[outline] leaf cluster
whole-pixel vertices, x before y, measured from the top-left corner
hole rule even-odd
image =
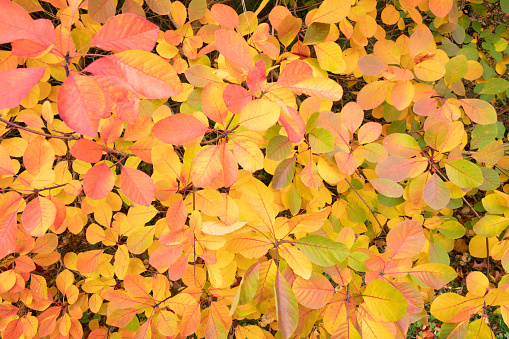
[[[345,1],[325,0],[305,13],[279,5],[261,16],[269,1],[264,0],[255,11],[237,12],[225,4],[194,0],[187,5],[167,0],[125,0],[119,5],[113,0],[0,1],[0,93],[0,334],[5,338],[271,338],[405,338],[412,323],[427,324],[429,313],[441,322],[440,338],[492,338],[488,310],[495,310],[509,323],[509,280],[499,272],[509,270],[509,206],[505,120],[509,91],[507,18],[491,15],[487,21],[470,17],[452,0],[405,0],[390,4],[373,0]],[[485,259],[485,264],[465,277],[467,293],[441,292],[462,273],[452,268],[449,255],[466,238],[471,257]],[[508,14],[508,0],[490,2]],[[472,8],[478,16],[485,12],[472,0]]]

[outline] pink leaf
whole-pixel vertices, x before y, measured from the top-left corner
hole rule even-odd
[[[64,82],[60,88],[58,93],[57,104],[59,114],[66,125],[77,132],[91,137],[95,137],[97,133],[100,119],[105,111],[106,106],[104,93],[99,85],[93,77],[77,75],[71,74]]]
[[[216,43],[216,47],[219,52],[227,59],[233,63],[241,67],[245,70],[249,72],[254,68],[254,63],[251,54],[250,47],[241,35],[233,31],[227,30],[219,30],[215,32]]]
[[[155,186],[152,178],[143,172],[133,168],[123,166],[122,170],[120,182],[120,187],[123,194],[129,199],[133,202],[145,206],[149,206],[152,202],[155,192]]]
[[[96,165],[87,171],[87,172],[84,176],[83,185],[86,196],[94,200],[99,200],[105,198],[113,188],[115,180],[115,177],[110,168],[104,163]]]
[[[96,34],[90,44],[106,50],[114,50],[123,51],[132,49],[150,51],[154,48],[159,32],[159,27],[149,21],[134,14],[126,13],[109,18],[106,22]]]
[[[248,103],[252,101],[252,96],[246,89],[239,85],[235,84],[228,84],[223,93],[223,99],[226,105],[231,112],[235,114],[240,114],[244,108]]]
[[[205,132],[209,130],[209,128],[196,118],[191,115],[183,113],[179,113],[172,116],[167,117],[157,122],[152,129],[155,136],[160,140],[165,143],[178,145],[187,143],[203,136]]]
[[[0,109],[19,107],[21,100],[25,98],[44,75],[45,67],[39,67],[37,68],[23,68],[13,69],[0,73]]]

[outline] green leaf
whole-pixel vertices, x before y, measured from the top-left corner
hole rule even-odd
[[[401,292],[392,285],[387,282],[380,280],[373,280],[368,285],[365,291],[362,293],[363,299],[370,313],[383,321],[391,322],[393,321],[397,321],[403,317],[407,310],[407,301]]]
[[[289,140],[287,136],[277,135],[269,140],[266,150],[266,155],[268,159],[276,161],[280,161],[287,158],[290,154],[293,147],[292,143]]]
[[[297,327],[298,323],[298,304],[294,293],[285,278],[280,272],[278,268],[276,271],[276,276],[274,286],[275,304],[278,323],[278,327],[281,332],[283,338],[286,339],[291,336]]]
[[[463,55],[459,55],[452,58],[445,64],[446,73],[444,77],[445,82],[449,85],[455,82],[460,80],[467,74],[468,70],[468,65],[467,58]]]
[[[461,188],[472,188],[477,187],[482,184],[483,180],[482,172],[478,166],[473,163],[466,160],[459,159],[457,160],[448,161],[445,165],[446,171],[450,181],[456,185]]]
[[[509,0],[500,0],[500,6],[503,12],[507,14],[509,14]]]
[[[477,188],[480,190],[485,191],[494,190],[496,189],[500,186],[501,182],[499,174],[494,170],[491,168],[485,167],[481,167],[481,171],[483,176],[483,183]]]
[[[509,224],[509,218],[493,215],[487,215],[482,218],[475,224],[473,229],[476,234],[482,236],[490,238],[498,236],[505,229],[506,229]]]
[[[306,45],[310,45],[319,43],[324,41],[327,37],[329,33],[330,29],[330,24],[314,22],[307,29],[303,40],[303,44]]]
[[[494,141],[498,134],[498,128],[497,124],[492,124],[488,125],[476,125],[473,130],[471,136],[470,145],[470,149],[480,148],[489,144]]]
[[[297,215],[300,210],[302,202],[302,200],[296,188],[292,185],[289,190],[288,193],[288,203],[290,211],[293,215]]]
[[[494,78],[489,80],[485,83],[483,88],[479,94],[497,94],[506,91],[509,87],[509,81],[506,80],[501,78]]]
[[[318,153],[326,153],[331,152],[334,148],[334,140],[332,135],[330,131],[324,128],[317,128],[309,133],[309,142],[312,150]]]
[[[339,243],[319,235],[311,235],[297,240],[296,244],[297,246],[311,262],[323,267],[328,267],[333,266],[342,262],[348,257],[349,251],[347,247],[343,243]]]
[[[452,220],[444,223],[437,228],[443,235],[450,239],[457,239],[462,237],[465,233],[465,227],[457,221]]]
[[[272,188],[277,189],[281,189],[286,187],[293,181],[294,173],[295,175],[295,170],[296,158],[284,159],[277,167],[274,173],[272,184]]]
[[[244,305],[245,304],[252,300],[256,293],[258,287],[259,279],[259,262],[254,263],[244,274],[244,276],[240,284],[231,307],[230,312],[230,316],[234,313],[236,308],[238,304]]]
[[[318,112],[314,112],[308,119],[306,123],[306,127],[305,129],[306,133],[308,133],[312,131],[315,128],[316,124],[317,121],[320,115],[320,113]]]

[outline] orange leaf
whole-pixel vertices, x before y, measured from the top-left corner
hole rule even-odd
[[[15,271],[11,269],[12,270],[5,271],[1,273],[0,274],[0,293],[5,293],[9,291],[16,283],[16,275]]]
[[[444,18],[451,11],[453,4],[454,6],[454,1],[452,0],[430,0],[429,3],[429,7],[432,13],[438,17],[440,18]]]
[[[37,137],[28,145],[23,156],[23,162],[28,172],[34,176],[43,171],[52,168],[55,157],[55,153],[53,148],[49,142],[43,137]]]
[[[227,30],[219,30],[215,32],[216,47],[218,51],[227,59],[231,62],[241,67],[245,70],[249,72],[254,68],[254,63],[251,54],[250,47],[241,35],[233,31]]]
[[[90,163],[95,163],[101,160],[103,151],[102,147],[94,141],[86,139],[78,139],[73,145],[70,150],[71,154],[78,159]]]
[[[365,55],[358,59],[357,66],[361,72],[365,75],[370,76],[374,76],[381,73],[387,69],[387,65],[374,55]]]
[[[388,89],[388,81],[375,81],[370,83],[369,83],[360,90],[357,97],[357,101],[363,110],[369,110],[374,108],[382,104],[385,100]]]
[[[40,81],[43,76],[45,71],[45,67],[40,67],[36,68],[20,68],[8,70],[0,73],[0,109],[13,108],[19,106],[21,100],[25,98],[36,84]],[[0,6],[2,14],[0,14],[0,32],[2,32],[3,24],[1,17],[4,12],[5,7]],[[6,0],[0,0],[2,3]],[[6,2],[10,3],[12,2],[8,1]]]
[[[411,220],[405,220],[392,228],[387,236],[387,250],[394,250],[391,257],[395,259],[401,258],[412,257],[420,253],[424,247],[425,243],[425,238],[422,225],[419,221]]]
[[[349,102],[343,107],[341,111],[340,116],[341,121],[346,128],[353,134],[361,125],[364,118],[364,112],[360,106],[360,105],[354,102]]]
[[[111,75],[120,77],[133,87],[138,93],[150,99],[168,98],[181,92],[183,88],[180,80],[174,68],[165,60],[157,55],[147,51],[137,50],[128,50],[101,58],[90,64],[85,70],[97,75]]]
[[[221,149],[219,145],[213,145],[215,146],[210,146],[204,149],[199,153],[198,153],[194,159],[192,169],[192,179],[195,186],[199,187],[203,187],[209,184],[218,176],[222,169],[222,165],[220,157],[220,151]]]
[[[434,39],[432,34],[430,30],[426,27],[417,30],[412,34],[408,42],[408,47],[410,51],[412,58],[427,50],[430,46],[430,45],[434,44]]]
[[[104,162],[99,164],[98,164],[88,170],[84,177],[83,182],[83,188],[87,197],[88,197],[94,200],[99,200],[105,198],[108,194],[113,188],[115,180],[115,177],[110,168]]]
[[[201,96],[201,104],[203,111],[208,118],[214,121],[224,125],[228,114],[228,109],[223,99],[223,94],[224,90],[227,85],[223,84],[210,82],[203,90]]]
[[[303,61],[299,60],[294,60],[286,65],[282,70],[279,76],[278,82],[281,86],[286,87],[293,85],[310,78],[313,76],[313,71],[310,65]]]
[[[222,4],[214,4],[210,10],[211,14],[215,21],[217,21],[221,26],[238,28],[239,21],[239,17],[235,10],[229,6]]]
[[[195,303],[190,305],[185,308],[180,323],[180,327],[181,335],[185,337],[191,335],[196,332],[200,324],[201,316],[201,309],[199,303]]]
[[[171,204],[168,208],[166,215],[166,223],[168,227],[171,232],[175,232],[183,228],[187,219],[187,209],[183,200],[182,199],[178,199]]]
[[[80,253],[77,260],[76,265],[77,270],[83,273],[90,273],[94,272],[99,264],[101,256],[105,250],[91,250],[89,251]]]
[[[322,77],[317,78],[310,78],[300,82],[286,87],[295,92],[304,94],[315,97],[319,99],[326,100],[337,101],[341,99],[343,95],[343,91],[342,87],[338,83],[331,79]]]
[[[113,0],[88,0],[88,13],[93,20],[102,23],[106,22],[107,20],[115,15],[115,4]]]
[[[61,86],[58,92],[57,105],[59,114],[66,125],[73,130],[77,132],[91,137],[95,137],[99,126],[99,122],[106,108],[106,100],[103,92],[99,84],[95,81],[94,77],[71,74],[64,82]]]
[[[30,235],[38,237],[43,236],[55,220],[57,212],[55,205],[51,200],[43,197],[37,197],[29,202],[23,211],[21,218],[24,228]]]
[[[152,178],[143,172],[133,168],[126,167],[124,166],[121,173],[120,186],[122,193],[129,199],[133,202],[145,206],[149,206],[152,202],[155,192],[155,186]]]
[[[1,146],[0,147],[0,175],[10,175],[15,174],[14,171],[11,158],[10,158],[9,154],[5,148]]]
[[[203,136],[205,132],[210,129],[201,122],[201,121],[191,115],[183,113],[179,113],[165,118],[159,121],[153,126],[152,131],[157,138],[163,142],[169,144],[181,145]]]
[[[334,288],[326,277],[321,274],[313,272],[310,279],[306,280],[298,276],[293,284],[292,289],[298,302],[305,307],[312,309],[319,309],[326,305],[331,299],[335,292]]]
[[[109,50],[123,51],[132,49],[150,51],[154,48],[159,32],[159,27],[149,21],[131,13],[117,15],[109,18],[96,34],[92,40],[90,45]]]
[[[149,263],[155,268],[159,270],[164,270],[172,265],[177,262],[181,255],[183,250],[183,245],[162,245],[155,250],[150,254]]]

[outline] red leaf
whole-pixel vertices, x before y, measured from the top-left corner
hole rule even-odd
[[[150,51],[154,48],[159,32],[159,27],[149,21],[131,13],[125,13],[109,18],[96,34],[90,44],[106,50],[112,50],[123,51],[132,49]]]
[[[229,84],[223,92],[223,99],[226,105],[231,112],[235,114],[240,114],[244,108],[248,103],[252,101],[252,96],[246,89],[239,85],[235,84]]]
[[[103,151],[102,147],[94,141],[86,139],[78,139],[73,145],[70,150],[71,154],[78,159],[90,163],[95,163],[101,160]]]
[[[93,77],[77,75],[71,74],[64,82],[60,88],[58,93],[57,104],[58,110],[61,117],[65,124],[76,132],[92,137],[96,136],[100,120],[106,107],[105,98],[103,91]]]
[[[25,98],[44,75],[45,67],[39,67],[37,68],[23,68],[13,69],[0,73],[0,109],[19,107],[21,100]],[[0,18],[0,32],[1,30],[1,20]]]
[[[196,118],[188,114],[183,113],[179,113],[163,119],[157,122],[151,130],[158,139],[165,143],[178,145],[187,143],[203,136],[205,132],[209,130],[209,128]]]
[[[216,43],[216,47],[219,52],[227,59],[233,63],[241,67],[245,70],[249,72],[254,68],[254,64],[250,50],[250,47],[241,35],[233,31],[227,30],[219,30],[215,32]]]
[[[113,189],[115,179],[114,175],[109,167],[103,162],[91,168],[87,172],[84,176],[83,183],[83,188],[87,197],[88,197],[94,200],[99,200],[107,196],[109,192]]]
[[[155,186],[152,179],[148,175],[143,172],[136,169],[127,167],[123,167],[121,172],[120,187],[123,194],[134,203],[136,203],[145,206],[149,206],[152,202],[155,192]]]

